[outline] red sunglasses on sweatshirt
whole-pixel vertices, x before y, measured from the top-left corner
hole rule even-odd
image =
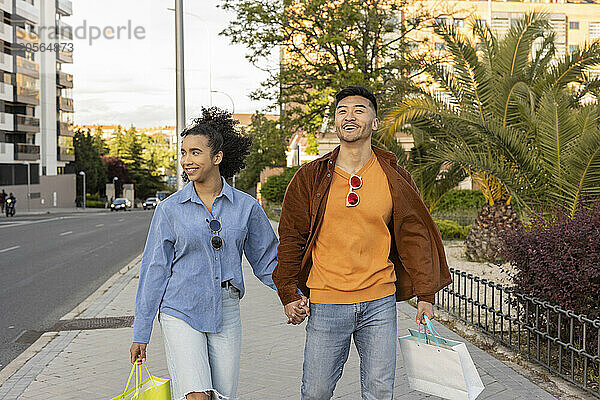
[[[360,201],[360,196],[354,191],[362,187],[362,178],[357,175],[352,175],[349,180],[350,188],[346,198],[346,207],[354,207],[358,205]]]

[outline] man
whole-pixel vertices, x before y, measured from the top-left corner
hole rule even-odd
[[[300,168],[288,186],[283,203],[279,228],[278,264],[272,276],[290,324],[299,324],[308,315],[301,391],[303,400],[319,400],[330,399],[346,362],[352,336],[360,357],[361,395],[363,399],[376,400],[393,399],[393,393],[396,357],[396,302],[418,296],[416,323],[424,323],[424,314],[433,319],[434,294],[449,284],[451,280],[439,231],[428,212],[409,173],[398,165],[394,154],[371,146],[372,131],[378,128],[376,99],[366,88],[349,86],[336,94],[335,127],[341,145],[330,153]]]
[[[0,192],[0,213],[4,213],[4,208],[6,198],[7,200],[7,195],[3,188],[2,192]]]

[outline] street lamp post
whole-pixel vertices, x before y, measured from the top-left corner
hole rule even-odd
[[[176,45],[176,120],[177,142],[177,184],[178,191],[183,187],[183,183],[182,179],[183,169],[180,162],[181,152],[181,143],[179,136],[185,126],[185,95],[184,72],[184,50],[183,7],[183,0],[175,0],[175,13]]]
[[[27,209],[28,213],[30,210],[30,197],[31,199],[30,193],[31,195],[30,188],[30,164],[28,161],[24,161],[24,163],[27,167]]]
[[[83,182],[83,209],[87,208],[86,207],[86,175],[84,171],[80,171],[79,174],[80,175],[82,176]]]
[[[224,92],[216,90],[211,90],[211,93],[219,93],[224,95],[228,97],[232,104],[232,114],[235,114],[235,106],[233,98],[228,94]]]
[[[117,198],[117,187],[116,182],[118,181],[118,177],[113,177],[114,196],[116,196],[113,198]]]

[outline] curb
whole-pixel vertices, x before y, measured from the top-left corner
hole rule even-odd
[[[45,332],[41,337],[16,358],[0,371],[0,387],[24,366],[31,359],[36,355],[44,350],[53,340],[59,336],[59,332]],[[78,305],[71,311],[60,318],[60,320],[73,319],[79,316],[87,310],[94,302],[102,297],[112,287],[133,268],[141,261],[141,254],[136,257],[124,267],[112,276],[93,293]],[[64,348],[71,342],[64,343]]]

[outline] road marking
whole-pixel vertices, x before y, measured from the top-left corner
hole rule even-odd
[[[118,222],[120,222],[124,221],[124,219],[119,219]]]
[[[104,226],[104,224],[97,224],[96,227],[100,227]]]
[[[0,229],[5,228],[17,226],[21,226],[25,225],[41,223],[45,222],[49,222],[66,219],[71,219],[76,218],[78,217],[72,217],[66,216],[68,217],[58,217],[39,220],[26,220],[16,221],[4,222],[0,224]]]
[[[22,246],[14,246],[12,247],[1,250],[0,249],[0,253],[2,253],[12,250],[20,248]]]
[[[66,231],[68,232],[64,232],[59,235],[62,236],[63,236],[73,233],[73,231]]]

